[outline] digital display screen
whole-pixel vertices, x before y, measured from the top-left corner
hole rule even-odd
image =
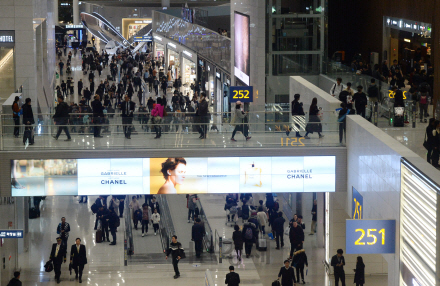
[[[119,159],[65,159],[43,160],[11,160],[11,176],[12,196],[90,195],[135,194],[174,194],[203,193],[227,193],[314,192],[335,192],[335,156],[302,156],[300,157],[219,157],[197,158],[141,158]]]
[[[235,40],[234,67],[234,73],[237,78],[241,80],[244,84],[249,85],[250,83],[250,16],[235,12],[234,25]]]
[[[396,220],[361,220],[358,219],[354,220],[346,220],[346,254],[376,254],[395,253],[396,229]]]

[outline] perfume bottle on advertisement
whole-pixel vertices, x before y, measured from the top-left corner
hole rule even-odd
[[[259,167],[255,167],[254,161],[249,168],[248,166],[248,168],[245,171],[245,185],[260,187],[262,186],[262,182],[261,177],[262,169]]]

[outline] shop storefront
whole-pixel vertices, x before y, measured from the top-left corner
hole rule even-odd
[[[182,55],[182,75],[183,73],[182,82],[183,88],[182,90],[185,94],[191,90],[190,87],[192,82],[193,83],[197,78],[196,63],[194,58],[196,58],[196,55],[186,50],[183,50]]]
[[[168,81],[173,81],[181,76],[181,74],[180,67],[181,69],[180,61],[180,57],[176,44],[172,43],[168,43],[167,46],[167,60],[165,65],[167,68],[167,75]]]
[[[165,54],[165,47],[163,42],[162,41],[162,37],[156,36],[153,37],[154,43],[154,57],[158,59],[164,56]]]
[[[0,91],[0,98],[8,98],[15,90],[15,63],[14,57],[15,35],[15,31],[9,30],[2,30],[0,33],[0,85],[2,88]]]
[[[122,21],[122,35],[123,35],[125,39],[129,39],[143,28],[148,25],[152,23],[152,19],[150,18],[123,18]]]

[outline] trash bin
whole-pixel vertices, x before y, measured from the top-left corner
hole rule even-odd
[[[232,258],[233,242],[233,240],[231,239],[222,239],[222,255],[225,259],[226,257],[226,256],[230,254]]]

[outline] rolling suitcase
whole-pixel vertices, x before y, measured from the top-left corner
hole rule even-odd
[[[264,239],[264,234],[263,236],[262,234],[258,236],[257,250],[258,249],[260,251],[266,251],[267,249],[267,242],[265,238]]]
[[[101,243],[102,241],[102,230],[100,229],[99,228],[96,232],[96,243]]]
[[[23,144],[26,144],[27,140],[29,144],[33,144],[34,142],[33,134],[31,133],[33,133],[31,129],[25,129],[23,136]]]

